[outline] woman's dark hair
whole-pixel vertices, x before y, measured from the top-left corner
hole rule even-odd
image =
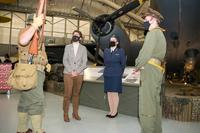
[[[83,37],[82,32],[78,30],[74,30],[72,34],[72,37],[75,32],[79,33],[81,40],[78,42],[82,43],[83,41]],[[71,42],[72,44],[72,39]]]
[[[78,30],[74,30],[72,34],[76,33],[75,32],[79,33],[80,37],[83,38],[82,32]]]
[[[112,37],[116,38],[118,42],[117,47],[118,48],[120,48],[120,38],[118,36],[114,35],[113,35],[109,38],[113,38]],[[109,49],[111,47],[109,44]]]

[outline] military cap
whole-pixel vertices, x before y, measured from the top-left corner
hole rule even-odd
[[[141,17],[144,18],[147,16],[152,16],[158,19],[160,22],[164,20],[164,17],[157,11],[151,8],[145,8],[143,12],[141,13]]]

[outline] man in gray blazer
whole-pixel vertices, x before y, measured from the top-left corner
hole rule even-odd
[[[71,97],[72,96],[73,109],[73,113],[72,114],[73,118],[77,120],[81,120],[80,116],[78,114],[79,99],[80,91],[82,85],[83,79],[84,70],[87,66],[87,51],[85,46],[81,45],[82,38],[82,34],[80,31],[76,30],[73,33],[71,44],[65,46],[64,57],[63,55],[64,73],[64,98],[63,102],[64,120],[65,122],[69,122],[70,120],[68,114],[69,110],[69,106]]]

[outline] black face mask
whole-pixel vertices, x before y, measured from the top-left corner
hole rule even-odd
[[[144,28],[144,30],[147,30],[148,31],[151,24],[150,25],[149,21],[145,21],[143,24]]]
[[[76,36],[73,36],[72,38],[72,42],[76,42],[80,41],[80,37]]]
[[[149,30],[144,30],[144,36],[146,36]]]
[[[112,41],[110,41],[109,45],[110,47],[114,47],[116,44],[116,42]]]
[[[145,37],[147,33],[148,33],[150,25],[149,21],[145,21],[143,25],[144,27],[144,35]]]

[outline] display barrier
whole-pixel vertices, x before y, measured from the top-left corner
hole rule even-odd
[[[191,89],[187,88],[185,90],[181,89],[183,87],[179,86],[175,86],[177,87],[173,89],[167,89],[164,99],[163,110],[163,114],[165,118],[167,118],[180,121],[200,121],[200,90]]]
[[[10,63],[4,63],[0,64],[0,90],[7,90],[5,91],[10,90],[11,90],[11,86],[8,85],[7,82],[10,72],[12,69],[12,64]]]

